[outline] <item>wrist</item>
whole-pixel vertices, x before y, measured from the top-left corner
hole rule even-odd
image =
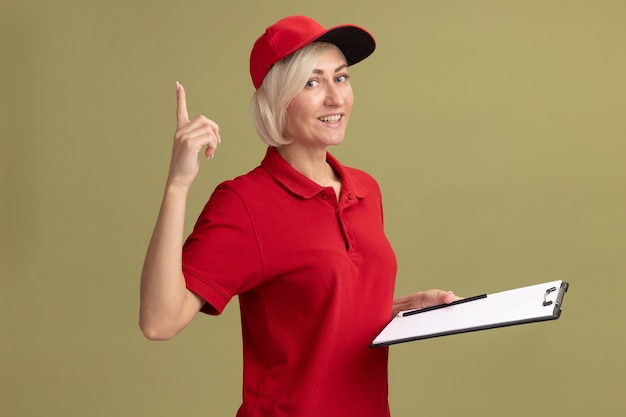
[[[183,181],[178,181],[168,178],[165,187],[165,193],[170,194],[187,195],[191,187],[191,183],[181,182]]]

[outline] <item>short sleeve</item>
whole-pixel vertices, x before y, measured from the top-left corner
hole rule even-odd
[[[206,313],[216,315],[220,314],[232,297],[258,285],[263,279],[263,263],[254,224],[243,200],[237,192],[221,184],[211,196],[200,215],[190,235],[183,246],[182,263],[187,288],[203,298],[207,303],[201,310]]]

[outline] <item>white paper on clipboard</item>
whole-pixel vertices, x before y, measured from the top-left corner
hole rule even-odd
[[[569,287],[569,283],[558,280],[481,296],[469,302],[464,302],[454,305],[444,305],[433,308],[400,313],[379,333],[369,347],[377,347],[442,336],[501,327],[556,319],[560,317],[561,307],[565,293]]]

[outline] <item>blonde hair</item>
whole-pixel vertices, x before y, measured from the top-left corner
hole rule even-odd
[[[336,46],[330,43],[320,42],[314,42],[297,51],[273,65],[264,78],[261,85],[252,96],[251,109],[255,126],[260,137],[268,146],[279,147],[293,142],[283,136],[286,123],[286,110],[291,102],[302,90],[309,79],[316,64],[323,53]]]

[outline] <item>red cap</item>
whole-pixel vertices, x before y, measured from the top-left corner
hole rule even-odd
[[[371,34],[364,29],[353,25],[342,25],[327,29],[309,17],[303,16],[291,16],[280,20],[267,28],[265,32],[258,38],[253,47],[250,58],[250,73],[254,86],[257,90],[262,83],[263,79],[271,67],[277,62],[305,46],[315,41],[322,41],[332,43],[340,49],[346,58],[348,65],[356,64],[366,58],[374,51],[376,44]]]

